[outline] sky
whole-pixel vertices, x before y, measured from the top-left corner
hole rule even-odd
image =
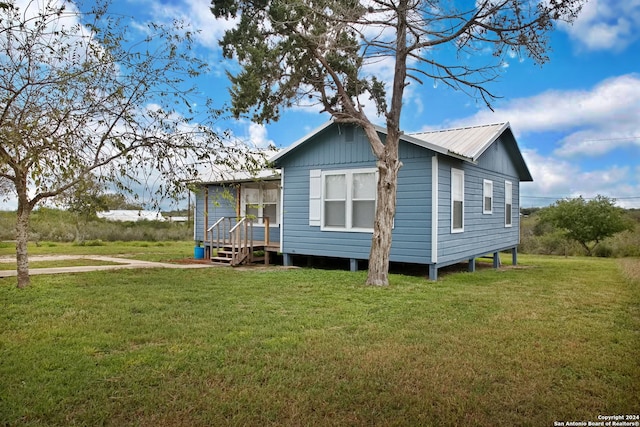
[[[615,198],[619,206],[640,209],[640,0],[591,0],[584,7],[574,25],[560,24],[550,37],[549,61],[541,67],[528,58],[508,57],[503,64],[499,80],[489,87],[499,98],[492,104],[494,111],[489,110],[484,103],[433,81],[421,85],[411,84],[405,97],[401,127],[407,133],[433,129],[468,126],[509,121],[535,182],[521,184],[521,207],[546,206],[561,198],[582,196],[586,198],[602,195]],[[199,90],[221,105],[228,100],[226,69],[236,69],[234,64],[223,59],[218,41],[231,22],[215,19],[209,10],[209,0],[116,0],[114,6],[119,12],[132,15],[137,22],[167,22],[175,18],[182,19],[200,32],[196,35],[198,55],[208,61],[211,71],[197,82]],[[331,118],[316,107],[295,107],[285,112],[277,123],[262,125],[245,120],[228,120],[219,123],[220,130],[229,129],[239,138],[247,140],[258,146],[274,145],[284,149]],[[381,79],[387,78],[390,70],[383,65],[378,72]]]

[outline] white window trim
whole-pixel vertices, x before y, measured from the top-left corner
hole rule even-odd
[[[505,227],[509,228],[513,226],[513,185],[511,181],[505,181]],[[510,214],[511,212],[510,218],[511,220],[509,224],[507,221],[508,218],[507,213],[507,206],[510,206]]]
[[[483,214],[492,214],[493,212],[494,199],[493,194],[493,181],[485,179],[483,181],[483,191],[482,206]],[[487,185],[488,184],[490,189],[490,193],[489,196],[491,200],[491,205],[489,210],[485,209],[485,200],[487,196],[487,191],[486,193]]]
[[[260,216],[260,211],[264,209],[264,192],[265,188],[262,182],[260,183],[258,188],[252,187],[247,187],[245,183],[240,185],[241,201],[240,205],[241,212],[241,216],[247,216],[247,205],[244,194],[247,188],[255,189],[259,190],[259,202],[257,203],[259,215]],[[281,204],[282,192],[278,184],[277,191],[277,197],[276,201],[268,204],[275,205],[276,209],[276,214],[274,218],[270,218],[270,227],[280,225],[281,215]],[[253,223],[257,227],[264,227],[263,217],[260,217]],[[274,188],[266,188],[270,190]],[[265,215],[263,211],[261,215]]]
[[[353,232],[366,233],[374,232],[374,228],[362,228],[352,227],[352,216],[353,200],[352,187],[354,174],[374,173],[376,185],[375,191],[376,197],[374,207],[377,202],[377,191],[378,173],[377,168],[368,168],[364,169],[323,170],[321,174],[321,185],[322,191],[320,207],[321,215],[321,231]],[[345,213],[345,227],[331,227],[325,226],[325,184],[326,177],[332,175],[345,175],[346,190]]]
[[[460,233],[464,232],[465,215],[464,214],[465,206],[464,195],[465,197],[464,171],[459,169],[451,168],[451,189],[450,193],[451,203],[451,212],[450,216],[451,228],[451,233]],[[454,198],[454,176],[456,175],[460,176],[462,187],[462,228],[454,228],[454,202],[456,201]]]

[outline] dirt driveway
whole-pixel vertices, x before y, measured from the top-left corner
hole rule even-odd
[[[30,268],[29,275],[55,274],[85,272],[106,270],[149,268],[169,268],[186,269],[207,268],[216,267],[212,264],[192,263],[194,264],[182,263],[178,264],[146,261],[114,257],[95,255],[55,255],[53,256],[30,256],[28,261],[58,261],[80,259],[86,259],[114,263],[110,265],[80,266],[43,268]],[[17,275],[16,270],[0,270],[0,278],[7,277],[12,277]],[[15,263],[15,257],[0,257],[0,263]]]

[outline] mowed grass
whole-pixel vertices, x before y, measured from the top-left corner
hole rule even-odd
[[[147,261],[168,261],[174,259],[194,257],[194,243],[187,241],[146,242],[142,241],[120,242],[104,242],[99,240],[86,242],[82,245],[64,242],[41,242],[37,244],[33,243],[28,244],[28,256],[47,255],[95,255],[118,256]],[[15,242],[0,242],[0,256],[15,257]]]
[[[17,290],[12,279],[0,279],[0,425],[208,426],[213,425],[319,425],[550,426],[555,421],[596,420],[599,414],[634,414],[640,410],[640,288],[638,260],[535,257],[522,256],[523,267],[443,275],[437,283],[419,277],[392,275],[389,288],[363,287],[365,273],[306,269],[276,269],[134,270],[33,277],[30,289]]]
[[[65,267],[88,266],[117,265],[120,263],[101,260],[79,258],[75,259],[67,259],[51,261],[32,261],[28,264],[30,268],[52,268]],[[17,267],[14,260],[7,262],[4,260],[0,260],[0,270],[15,270]]]

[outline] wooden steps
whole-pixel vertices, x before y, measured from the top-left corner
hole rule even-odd
[[[258,241],[253,239],[254,222],[256,218],[243,217],[239,218],[222,217],[215,222],[216,223],[207,229],[207,233],[210,233],[210,239],[204,241],[206,252],[209,254],[211,262],[217,264],[235,266],[260,262],[269,263],[269,253],[279,251],[279,244],[273,244],[269,242],[269,221],[268,217],[262,218],[262,225],[264,225],[264,237],[266,241]],[[258,252],[263,252],[264,256],[255,254]]]
[[[265,262],[265,257],[255,255],[256,252],[264,252],[266,248],[263,242],[255,242],[253,247],[243,245],[234,249],[231,244],[226,244],[218,249],[215,254],[210,257],[212,263],[223,265],[228,265],[235,266],[245,264]]]

